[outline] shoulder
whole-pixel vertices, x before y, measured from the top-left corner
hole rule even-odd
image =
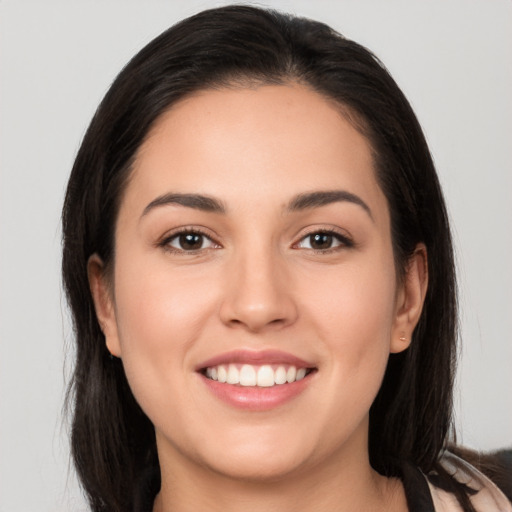
[[[456,455],[447,451],[443,455],[440,461],[444,469],[458,481],[474,491],[470,497],[471,503],[477,512],[512,512],[512,505],[500,489],[486,476],[472,465]],[[436,512],[461,512],[461,508],[453,494],[437,487],[428,481]]]

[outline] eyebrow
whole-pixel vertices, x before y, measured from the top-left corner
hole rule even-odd
[[[290,212],[295,212],[328,205],[337,202],[347,202],[355,204],[363,208],[373,221],[373,216],[370,207],[358,196],[350,192],[343,190],[331,190],[327,191],[317,191],[296,195],[287,205],[286,210]],[[160,206],[173,205],[178,205],[203,211],[224,214],[226,213],[226,209],[223,203],[219,200],[209,196],[199,194],[183,193],[168,193],[158,197],[149,203],[145,208],[141,217],[145,216],[152,210]]]
[[[145,208],[142,214],[142,217],[148,214],[152,210],[160,206],[171,205],[173,204],[209,212],[220,213],[224,214],[226,210],[222,202],[214,198],[208,196],[197,194],[168,193],[158,197],[149,203]]]
[[[370,207],[358,196],[350,192],[343,190],[330,190],[328,191],[317,191],[309,193],[299,194],[291,200],[287,207],[288,211],[300,211],[328,205],[337,202],[347,202],[355,204],[363,208],[372,220],[374,220]]]

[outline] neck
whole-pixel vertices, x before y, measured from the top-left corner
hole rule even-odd
[[[167,465],[165,457],[160,458],[162,481],[161,490],[155,501],[153,512],[191,512],[204,509],[214,512],[233,512],[243,510],[254,512],[294,512],[298,510],[305,512],[331,512],[341,510],[345,512],[376,511],[408,511],[403,488],[399,480],[386,478],[373,471],[367,457],[343,455],[343,462],[340,461],[340,454],[333,454],[328,461],[323,460],[322,465],[311,466],[273,479],[251,480],[226,476],[206,467],[198,465],[185,458],[177,466],[175,457],[172,466]],[[178,471],[170,469],[179,467]]]

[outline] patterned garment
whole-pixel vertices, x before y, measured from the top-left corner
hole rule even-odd
[[[441,460],[442,465],[448,472],[454,476],[457,481],[476,491],[470,498],[475,509],[479,512],[512,512],[512,505],[504,494],[492,481],[471,465],[462,459],[449,452],[445,452]],[[454,496],[450,493],[436,487],[430,482],[428,483],[433,502],[435,512],[461,512],[462,510]]]

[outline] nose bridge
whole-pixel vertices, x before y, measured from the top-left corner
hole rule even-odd
[[[289,285],[284,257],[271,243],[264,244],[260,242],[247,245],[234,251],[233,259],[227,273],[227,283],[222,310],[222,318],[224,322],[233,325],[245,326],[249,331],[257,331],[272,326],[280,326],[287,325],[295,319],[297,313]]]

